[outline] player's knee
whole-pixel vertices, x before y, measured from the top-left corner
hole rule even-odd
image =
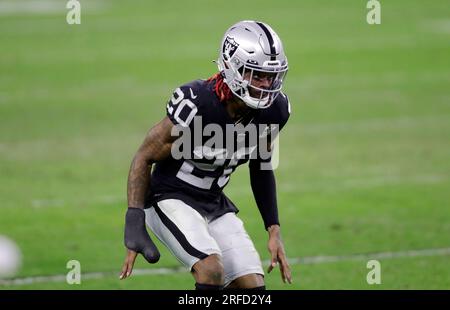
[[[239,277],[232,281],[226,288],[229,289],[252,289],[261,290],[265,289],[264,277],[260,274],[259,274],[253,273],[255,274],[250,274]]]
[[[222,285],[224,281],[224,268],[221,260],[219,256],[217,256],[213,258],[208,260],[204,265],[201,271],[204,277],[208,278],[207,282],[211,282],[213,284],[220,284]]]
[[[196,263],[193,267],[194,273],[197,283],[210,284],[219,285],[223,285],[224,281],[224,270],[220,255],[211,255]]]

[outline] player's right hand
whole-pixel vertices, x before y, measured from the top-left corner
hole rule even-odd
[[[131,275],[134,264],[136,258],[138,253],[132,250],[127,249],[127,253],[122,269],[119,279],[121,280],[126,278],[130,276]]]

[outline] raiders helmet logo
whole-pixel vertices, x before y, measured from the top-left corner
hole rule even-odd
[[[239,45],[239,44],[234,41],[234,39],[227,36],[223,45],[223,51],[222,49],[224,59],[227,60],[228,60],[233,56],[237,49]]]

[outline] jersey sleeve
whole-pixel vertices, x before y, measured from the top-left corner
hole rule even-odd
[[[167,101],[166,111],[167,115],[174,125],[179,125],[183,127],[189,127],[192,122],[193,118],[198,114],[199,108],[199,101],[197,97],[194,93],[193,87],[187,84],[179,87],[174,91],[171,98]]]

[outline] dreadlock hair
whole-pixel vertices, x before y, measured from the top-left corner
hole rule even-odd
[[[232,92],[228,86],[225,82],[223,77],[221,73],[219,72],[212,76],[207,80],[208,83],[212,83],[215,82],[214,89],[214,91],[219,98],[220,102],[225,102],[231,99],[233,96]]]

